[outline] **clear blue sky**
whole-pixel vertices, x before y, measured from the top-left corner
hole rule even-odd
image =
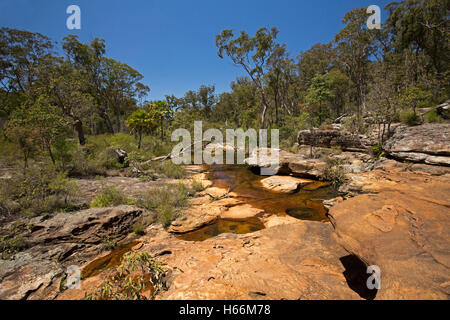
[[[295,57],[301,51],[307,50],[314,44],[320,42],[325,43],[331,41],[338,30],[342,28],[342,19],[346,12],[356,8],[378,5],[383,9],[390,0],[209,0],[32,0],[0,0],[0,26],[4,26],[42,33],[60,43],[62,38],[69,34],[77,34],[82,41],[89,41],[97,37],[106,39],[107,55],[130,65],[144,75],[144,81],[151,89],[150,99],[161,99],[166,93],[181,96],[188,90],[197,88],[203,84],[215,84],[218,92],[229,91],[229,83],[243,73],[227,59],[223,60],[218,58],[214,37],[224,29],[245,30],[252,34],[259,28],[276,26],[280,31],[278,38],[280,42],[286,43],[291,55]],[[82,30],[67,30],[66,25],[66,8],[72,4],[80,5],[82,20]],[[387,13],[382,11],[382,21],[386,18]]]

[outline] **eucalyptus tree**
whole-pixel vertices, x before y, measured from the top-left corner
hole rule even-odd
[[[373,39],[370,33],[373,30],[369,30],[366,25],[368,15],[365,8],[351,10],[344,17],[343,22],[346,26],[336,35],[334,41],[336,44],[336,64],[345,71],[351,80],[354,86],[354,90],[357,119],[357,132],[361,127],[362,113],[364,106],[364,99],[367,92],[367,85],[369,74],[369,59],[373,52]]]
[[[423,53],[427,58],[419,66],[424,64],[428,75],[427,83],[433,83],[435,77],[437,80],[437,85],[433,86],[435,98],[439,98],[441,88],[448,85],[450,53],[450,46],[449,42],[450,34],[449,16],[450,12],[450,2],[447,0],[407,0],[400,2],[394,2],[385,7],[391,12],[386,22],[386,26],[392,35],[395,50],[399,52],[410,50],[418,56]]]
[[[131,129],[131,131],[137,134],[139,139],[138,144],[138,149],[140,149],[142,145],[142,135],[145,133],[149,133],[154,130],[156,126],[156,122],[154,117],[147,111],[143,109],[139,109],[134,111],[126,121],[126,125]]]
[[[105,41],[97,38],[88,44],[81,43],[77,36],[71,35],[63,38],[63,49],[65,50],[68,61],[84,75],[87,77],[90,88],[89,93],[94,97],[97,111],[100,117],[104,119],[110,133],[120,132],[121,128],[121,115],[126,113],[126,111],[137,104],[137,100],[144,98],[150,89],[141,83],[143,76],[133,68],[125,64],[104,56],[106,52]],[[115,120],[116,130],[114,130],[111,114],[114,114]]]
[[[202,111],[204,115],[206,118],[210,118],[211,114],[211,111],[216,102],[215,90],[215,86],[213,85],[201,85],[197,93],[197,96],[199,101],[201,105]]]
[[[223,30],[222,33],[216,36],[216,45],[218,48],[218,57],[223,58],[225,54],[230,57],[234,64],[242,67],[257,87],[261,98],[262,108],[260,126],[264,129],[266,117],[266,113],[270,107],[265,86],[264,79],[265,74],[269,71],[269,60],[275,53],[280,46],[276,41],[277,36],[279,31],[275,28],[268,29],[263,27],[256,32],[255,36],[251,37],[243,30],[238,37],[235,37],[232,30]]]
[[[150,116],[150,117],[154,119],[155,123],[159,123],[161,136],[161,140],[164,140],[164,127],[167,123],[173,119],[174,112],[166,100],[158,100],[150,103],[144,107]]]
[[[316,75],[313,79],[310,87],[307,94],[306,99],[307,103],[311,106],[315,106],[316,110],[313,109],[312,114],[316,115],[317,121],[317,125],[321,125],[325,119],[328,115],[326,108],[326,104],[334,97],[330,89],[330,82],[328,73],[321,75]]]
[[[285,46],[284,45],[278,46],[268,60],[268,71],[265,77],[266,86],[269,93],[273,100],[275,109],[275,123],[278,127],[280,124],[280,111],[286,111],[290,112],[289,105],[289,88],[296,79],[295,68],[292,59],[290,59]]]
[[[2,27],[0,30],[0,85],[3,91],[2,98],[2,107],[7,114],[30,98],[37,99],[39,94],[34,92],[35,83],[39,78],[39,73],[42,69],[42,65],[46,64],[53,59],[54,53],[54,44],[50,39],[42,34]]]
[[[114,131],[107,104],[106,93],[103,89],[102,76],[102,58],[106,51],[105,41],[102,39],[96,38],[88,44],[81,43],[76,35],[69,35],[63,39],[63,43],[62,47],[65,52],[67,60],[71,63],[73,67],[80,71],[82,75],[86,77],[89,84],[89,93],[94,97],[96,112],[105,122],[109,132],[114,134]]]
[[[106,57],[102,57],[101,61],[100,76],[100,90],[102,91],[106,106],[113,112],[115,116],[116,131],[118,134],[121,130],[121,114],[125,114],[127,110],[125,109],[135,106],[137,97],[145,95],[150,89],[139,82],[144,78],[140,73],[128,65]]]
[[[311,84],[313,78],[317,75],[321,75],[326,73],[332,68],[334,61],[334,52],[331,43],[326,44],[318,43],[312,46],[311,48],[304,52],[301,52],[297,57],[298,80],[304,90],[307,90]]]

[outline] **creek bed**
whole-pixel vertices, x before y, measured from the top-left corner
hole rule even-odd
[[[264,210],[264,212],[270,215],[284,216],[288,215],[301,220],[320,221],[324,222],[329,220],[326,215],[327,211],[322,204],[323,200],[334,198],[337,194],[335,190],[327,184],[319,181],[312,184],[295,193],[289,194],[276,193],[262,188],[261,180],[268,177],[255,174],[246,166],[240,165],[215,165],[208,167],[209,179],[213,182],[212,186],[222,188],[228,189],[238,195],[236,198],[243,200],[245,204],[248,204],[255,208]],[[218,235],[222,233],[233,233],[240,234],[251,233],[259,230],[264,229],[264,225],[259,218],[250,218],[252,219],[234,220],[228,220],[220,219],[210,225],[205,226],[197,230],[183,234],[177,234],[178,238],[189,241],[202,241]]]

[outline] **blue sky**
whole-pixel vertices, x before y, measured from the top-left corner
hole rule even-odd
[[[291,55],[295,57],[301,51],[307,50],[314,44],[320,42],[325,43],[331,41],[338,30],[342,28],[342,19],[346,12],[356,8],[378,5],[382,8],[391,1],[386,0],[244,0],[71,0],[0,0],[0,26],[4,26],[42,33],[59,42],[67,34],[77,34],[84,43],[98,37],[106,40],[108,56],[128,64],[145,76],[143,82],[151,88],[150,99],[161,99],[167,94],[183,95],[187,90],[196,89],[203,84],[215,84],[217,92],[229,91],[230,82],[243,73],[227,59],[221,60],[217,55],[214,37],[224,29],[245,30],[252,34],[259,28],[276,26],[280,31],[278,38],[281,43],[286,43]],[[81,7],[82,25],[81,30],[67,30],[66,25],[66,9],[71,3]],[[382,11],[382,20],[386,19],[387,13]]]

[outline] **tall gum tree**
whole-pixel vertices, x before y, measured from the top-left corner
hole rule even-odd
[[[264,80],[264,76],[268,71],[269,66],[268,61],[274,54],[280,45],[276,42],[276,38],[279,31],[275,28],[268,29],[266,28],[261,28],[256,33],[254,37],[250,37],[245,31],[241,31],[240,35],[235,38],[232,30],[223,30],[221,34],[216,36],[216,45],[218,48],[218,56],[223,59],[224,53],[231,58],[234,64],[241,66],[249,76],[257,87],[261,96],[262,107],[261,120],[260,124],[261,128],[265,128],[265,122],[266,112],[270,107],[267,96]]]

